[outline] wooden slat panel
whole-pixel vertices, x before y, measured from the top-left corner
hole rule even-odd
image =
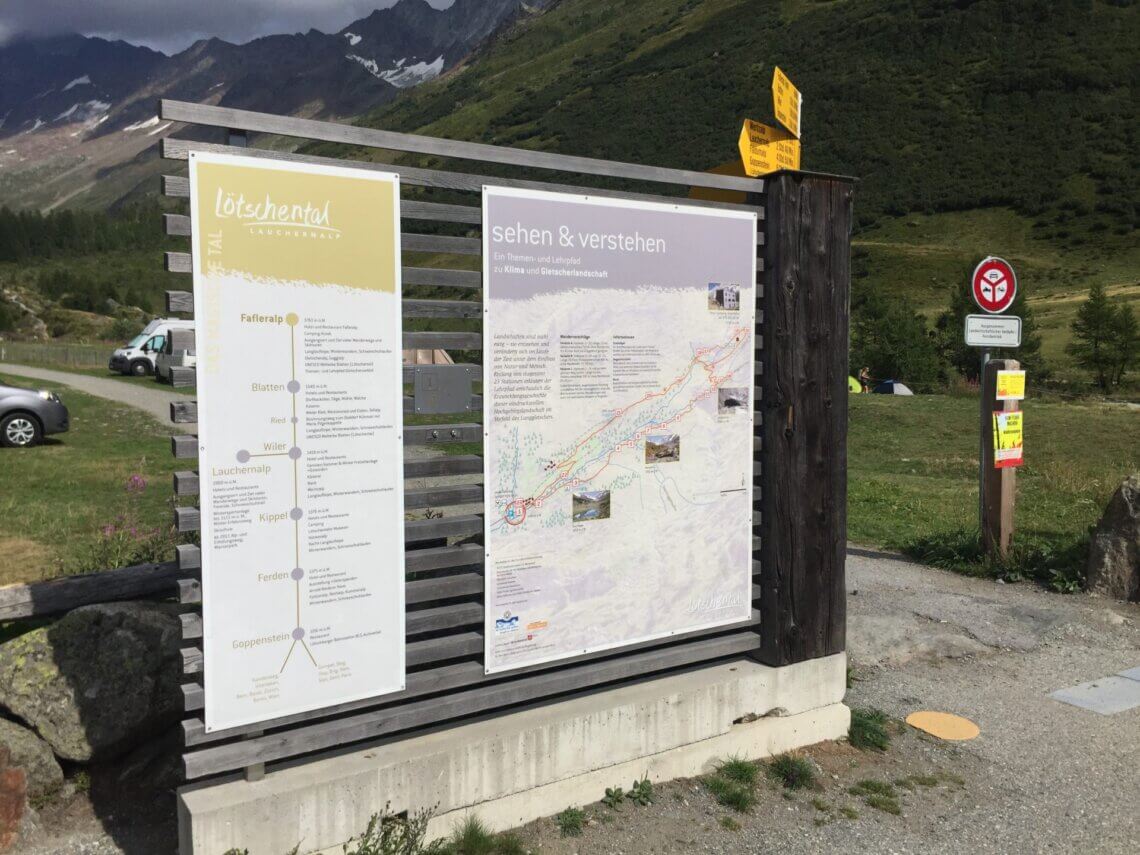
[[[404,350],[427,349],[479,350],[483,348],[482,332],[404,332],[402,338]]]
[[[418,168],[401,165],[399,171],[401,182],[412,185],[480,193],[484,185],[584,194],[596,197],[667,203],[687,207],[751,211],[762,219],[764,215],[764,207],[757,205],[690,199],[685,197],[612,190],[548,182]],[[390,165],[255,149],[241,149],[203,142],[165,138],[159,142],[163,157],[176,160],[186,160],[189,151],[210,151],[294,162],[341,166],[350,165],[354,168],[391,171]],[[189,197],[188,179],[164,175],[163,188],[165,195],[177,197]]]
[[[482,624],[484,617],[484,606],[476,601],[433,608],[410,611],[406,616],[406,634],[411,635],[427,632],[453,629]],[[479,653],[483,648],[480,643]]]
[[[187,215],[171,213],[165,213],[162,215],[165,234],[169,236],[190,236],[192,232],[191,218]]]
[[[483,565],[485,552],[481,544],[458,544],[460,545],[413,550],[405,552],[405,567],[407,573],[412,573],[459,567],[474,567]]]
[[[197,423],[197,402],[193,400],[186,400],[184,401],[172,401],[170,404],[170,417],[172,422],[178,424]]]
[[[177,582],[179,602],[186,605],[197,604],[201,604],[201,587],[200,580],[196,579],[179,579]]]
[[[176,551],[176,559],[179,570],[183,572],[200,569],[201,565],[201,560],[200,547],[193,544],[180,544],[175,547]]]
[[[312,725],[257,738],[215,746],[188,753],[182,757],[187,778],[193,779],[262,762],[268,762],[374,738],[420,726],[497,709],[530,703],[543,697],[575,691],[615,681],[638,677],[655,672],[743,654],[755,650],[759,639],[754,632],[745,632],[697,641],[532,676],[524,680],[514,680]]]
[[[474,455],[451,455],[421,460],[405,461],[404,472],[406,478],[441,476],[467,474],[481,474],[483,470],[484,458]]]
[[[405,298],[402,302],[403,318],[477,318],[482,316],[482,304],[477,301],[419,299]],[[192,314],[194,310],[192,291],[166,291],[167,312]],[[468,271],[433,271],[448,273],[457,272],[464,273]],[[474,287],[478,287],[478,273]],[[406,271],[413,268],[405,268]]]
[[[181,656],[183,673],[189,675],[202,673],[203,665],[203,659],[200,647],[183,647],[180,652]]]
[[[179,471],[174,473],[173,478],[174,495],[181,497],[188,496],[195,496],[199,494],[199,477],[197,472],[193,471]]]
[[[80,575],[32,583],[0,586],[0,620],[11,620],[60,613],[90,604],[170,595],[174,593],[179,570],[175,562],[142,564],[85,575]]]
[[[477,225],[481,224],[482,213],[480,208],[472,206],[407,200],[401,200],[400,206],[401,218],[410,219],[473,224]]]
[[[425,445],[444,444],[458,442],[481,442],[483,437],[483,429],[481,424],[447,424],[449,425],[405,426],[404,431],[404,445]]]
[[[198,445],[197,436],[188,434],[182,434],[180,435],[172,435],[171,440],[172,454],[177,459],[193,459],[198,457]]]
[[[192,257],[189,253],[168,251],[164,253],[164,268],[167,272],[178,273],[192,273]]]
[[[422,285],[476,290],[481,288],[481,271],[475,271],[432,268],[403,267],[402,272],[402,282],[403,286],[414,285]]]
[[[404,318],[478,318],[482,316],[482,303],[477,301],[416,299],[404,298],[402,302],[402,312]]]
[[[461,504],[482,503],[484,498],[482,484],[475,484],[422,488],[405,491],[404,508],[409,510]]]
[[[196,369],[191,367],[170,367],[170,383],[173,388],[189,388],[196,385]]]
[[[426,445],[447,444],[459,442],[481,442],[483,437],[482,425],[465,423],[418,426],[404,426],[404,445]],[[192,434],[172,435],[171,442],[173,456],[178,459],[195,459],[198,453],[197,436]]]
[[[424,460],[406,461],[404,467],[405,478],[413,478],[468,474],[481,474],[483,470],[483,458],[469,455],[463,456],[449,456]],[[182,471],[174,474],[175,493],[180,496],[191,496],[199,494],[200,485],[198,472]],[[196,408],[194,414],[196,420]]]
[[[405,602],[410,605],[436,602],[442,600],[483,594],[483,576],[477,572],[465,572],[436,578],[408,581],[405,586]],[[176,580],[180,603],[188,605],[201,604],[201,587],[200,580],[195,578],[182,578]]]
[[[200,615],[196,611],[179,615],[182,631],[182,640],[189,641],[202,638],[202,620]]]
[[[478,654],[483,652],[483,637],[481,632],[464,632],[423,641],[407,643],[405,649],[407,667],[415,667]]]
[[[201,518],[200,509],[195,507],[176,507],[174,510],[174,523],[176,530],[180,533],[196,532],[200,530],[201,524]]]
[[[194,306],[193,293],[188,291],[165,291],[167,311],[173,313],[193,314],[194,310]]]
[[[163,120],[169,120],[349,144],[406,152],[510,165],[517,168],[527,167],[685,186],[744,191],[755,194],[763,193],[764,180],[720,175],[704,172],[617,162],[578,156],[407,134],[370,128],[162,99],[158,110]],[[403,166],[389,168],[403,175]]]
[[[181,687],[183,698],[183,709],[188,712],[199,710],[204,708],[204,694],[203,687],[198,683],[183,683]]]
[[[478,603],[460,603],[439,607],[412,611],[407,614],[405,631],[408,636],[427,632],[461,628],[481,624],[484,616],[483,606]],[[182,631],[182,640],[187,641],[201,640],[203,628],[201,616],[196,611],[179,615]]]
[[[401,251],[474,255],[482,255],[482,241],[477,238],[472,238],[421,234],[405,232],[401,234]]]
[[[171,329],[168,334],[166,341],[166,354],[172,354],[181,351],[188,351],[192,353],[196,350],[196,338],[194,329]]]
[[[410,520],[405,522],[405,543],[429,541],[447,537],[463,537],[483,533],[483,515],[461,515],[419,520]]]

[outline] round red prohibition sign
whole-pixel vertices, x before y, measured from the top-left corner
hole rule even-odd
[[[1012,266],[1002,259],[990,256],[984,259],[976,268],[972,277],[972,293],[975,301],[980,308],[987,313],[998,314],[1007,310],[1013,303],[1017,290],[1016,279]]]

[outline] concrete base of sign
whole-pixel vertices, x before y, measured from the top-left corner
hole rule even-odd
[[[647,774],[655,782],[707,773],[716,761],[731,756],[758,758],[846,735],[851,713],[842,703],[846,681],[846,655],[840,654],[777,668],[740,660],[493,717],[275,770],[259,781],[232,780],[184,787],[179,794],[180,855],[214,855],[235,848],[257,853],[289,852],[300,843],[300,853],[340,853],[343,844],[364,829],[373,813],[435,809],[428,838],[444,836],[470,812],[495,830],[518,826],[570,804],[584,805],[599,800],[608,786],[628,783]]]

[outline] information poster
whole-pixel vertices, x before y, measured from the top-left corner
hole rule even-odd
[[[756,217],[749,213],[487,187],[484,191],[486,510],[486,671],[498,672],[745,620],[751,617],[751,566]]]
[[[1017,467],[1023,465],[1023,416],[1021,411],[996,411],[994,415],[994,436],[995,468]]]
[[[192,152],[190,161],[198,394],[206,730],[214,731],[400,690],[404,685],[404,583],[399,188],[396,175]]]
[[[996,400],[1000,401],[1011,400],[1024,400],[1025,394],[1026,371],[1021,370],[998,370],[996,377]]]

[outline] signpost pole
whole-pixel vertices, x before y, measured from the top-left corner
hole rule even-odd
[[[987,401],[985,386],[985,381],[987,366],[990,360],[990,350],[983,347],[980,351],[980,368],[978,380],[979,386],[979,410],[980,422],[979,445],[978,482],[978,509],[979,531],[984,533],[986,522],[986,497],[985,493],[986,485],[987,459],[986,453],[987,435],[992,418],[991,409],[991,402]]]
[[[997,468],[995,457],[994,413],[998,411],[1008,412],[1020,409],[1020,402],[1016,400],[998,400],[998,371],[1017,371],[1020,367],[1018,360],[988,360],[983,371],[982,390],[982,403],[983,417],[982,434],[984,498],[982,521],[982,543],[987,554],[997,554],[1003,558],[1007,556],[1014,527],[1014,511],[1016,480],[1016,467]]]

